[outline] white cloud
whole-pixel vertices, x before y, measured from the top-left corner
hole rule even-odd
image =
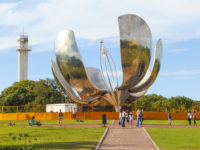
[[[3,50],[8,49],[8,48],[17,46],[16,42],[17,44],[17,40],[16,37],[11,37],[13,36],[9,37],[0,37],[0,44],[1,42],[0,47],[0,51]]]
[[[0,26],[7,27],[11,26],[16,29],[12,32],[8,30],[10,36],[7,34],[0,34],[0,39],[12,38],[15,37],[17,38],[18,34],[24,26],[26,33],[30,34],[30,40],[32,45],[44,43],[53,43],[58,32],[63,29],[74,29],[76,37],[86,38],[91,40],[102,39],[108,37],[114,37],[119,35],[117,17],[123,14],[136,14],[144,19],[149,25],[152,31],[154,39],[163,38],[165,42],[176,42],[196,38],[200,38],[200,1],[196,0],[192,1],[186,0],[177,0],[175,1],[171,0],[165,1],[153,0],[149,1],[143,0],[138,1],[136,0],[126,0],[122,1],[118,0],[81,0],[77,1],[71,0],[46,0],[37,4],[31,9],[22,9],[26,7],[23,3],[8,3],[0,4]],[[5,43],[3,47],[0,44],[0,49],[4,49],[13,46],[13,44]],[[20,9],[16,8],[20,5]]]
[[[4,4],[0,4],[0,13],[5,12],[16,7],[19,3],[2,3]]]

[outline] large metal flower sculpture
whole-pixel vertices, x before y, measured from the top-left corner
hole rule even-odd
[[[55,78],[62,87],[67,95],[74,101],[78,103],[89,104],[99,104],[105,101],[113,105],[118,106],[124,103],[131,103],[143,96],[147,92],[148,88],[152,85],[156,78],[158,74],[160,69],[162,50],[162,42],[160,38],[156,45],[153,66],[151,70],[149,70],[149,66],[151,58],[152,44],[152,35],[150,29],[145,21],[141,18],[135,15],[123,15],[118,18],[120,34],[121,62],[122,62],[123,80],[122,85],[114,88],[106,82],[105,78],[100,69],[88,67],[84,67],[84,65],[75,40],[74,32],[71,30],[67,30],[61,31],[58,35],[55,43],[56,49],[56,58],[57,64],[51,59],[52,69]]]

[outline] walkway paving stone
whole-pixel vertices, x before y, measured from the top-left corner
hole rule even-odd
[[[124,128],[120,126],[119,125],[117,120],[116,120],[113,125],[109,126],[109,130],[107,134],[100,147],[100,150],[157,150],[145,132],[143,128],[144,127],[136,127],[135,124],[130,128],[130,125],[126,125],[126,127]]]

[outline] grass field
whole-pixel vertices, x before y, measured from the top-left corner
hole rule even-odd
[[[198,128],[146,128],[146,129],[151,136],[152,138],[160,148],[162,150],[200,150],[200,129]]]
[[[63,120],[63,124],[102,124],[102,120],[84,120],[84,122],[78,122],[75,120]],[[50,124],[58,124],[58,120],[41,120],[39,121],[43,124],[47,124],[45,125]],[[13,122],[17,125],[28,125],[28,121],[26,120],[13,120],[15,121],[11,121]],[[8,121],[4,120],[1,120],[0,123],[0,127],[3,126],[8,126]],[[111,124],[113,121],[114,120],[107,120],[107,124]]]
[[[19,127],[15,126],[9,127],[5,127],[1,126],[0,129],[0,145],[24,145],[26,140],[26,144],[31,139],[31,143],[35,143],[40,148],[46,147],[45,148],[53,150],[53,149],[60,150],[92,150],[95,148],[104,132],[106,128],[104,127],[93,128],[73,127]],[[25,136],[24,138],[23,136],[21,140],[17,139],[20,137],[19,134],[23,134],[25,133],[29,134],[25,141]],[[11,139],[16,136],[16,139]],[[11,136],[8,134],[12,133],[12,135]],[[37,138],[37,140],[34,139]]]
[[[143,124],[148,124],[157,125],[155,124],[160,125],[167,125],[168,124],[168,120],[145,120],[144,119]],[[172,125],[188,125],[189,124],[187,120],[172,120]],[[197,125],[200,125],[200,121],[198,119],[197,121]],[[193,125],[193,120],[192,123]]]

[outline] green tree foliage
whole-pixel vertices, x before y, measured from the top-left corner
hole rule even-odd
[[[59,86],[57,84],[55,80],[49,79],[45,79],[47,80],[41,80],[37,82],[35,89],[36,97],[34,103],[37,104],[44,104],[59,103],[63,103],[65,102],[65,98],[63,93]]]
[[[185,107],[185,108],[189,109],[190,107],[194,105],[194,101],[192,99],[182,96],[178,96],[176,97],[172,97],[168,100],[169,102],[169,106],[173,106],[178,107],[180,105],[184,105]]]
[[[60,103],[64,102],[65,98],[65,97],[62,91],[58,85],[57,84],[55,80],[49,79],[47,78],[46,80],[34,81],[25,80],[25,81],[16,82],[11,86],[3,90],[0,96],[0,104],[2,105],[13,106],[17,105],[36,104],[43,104],[56,103]]]
[[[142,106],[152,106],[152,104],[156,103],[156,105],[160,104],[162,101],[166,100],[166,98],[160,95],[152,94],[148,95],[146,95],[141,98],[137,101],[134,103],[139,106],[139,105]]]
[[[36,94],[34,91],[35,89],[36,83],[35,81],[31,81],[25,80],[26,81],[16,82],[11,86],[3,90],[0,96],[1,102],[2,100],[1,104],[6,105],[12,106],[19,105],[25,105],[25,104],[33,102],[35,100]]]
[[[185,109],[190,109],[191,107],[195,105],[198,106],[200,105],[200,102],[192,100],[192,99],[182,96],[172,97],[168,99],[160,95],[152,94],[148,95],[146,95],[138,100],[138,101],[135,102],[136,106],[138,106],[144,108],[151,107],[155,108],[159,106],[160,107],[169,109],[172,108],[178,109],[179,106],[184,106]]]

